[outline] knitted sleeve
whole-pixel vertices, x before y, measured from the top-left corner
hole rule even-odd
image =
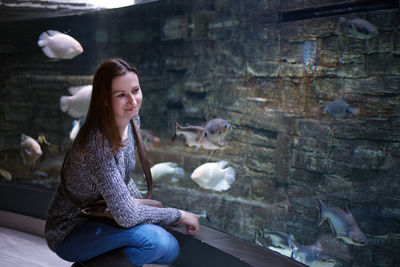
[[[86,156],[91,157],[90,176],[93,182],[96,186],[105,200],[109,209],[115,220],[120,226],[128,228],[139,224],[148,223],[163,225],[167,225],[172,224],[179,220],[181,215],[179,210],[172,208],[158,208],[148,206],[135,202],[117,166],[115,159],[111,152],[110,145],[105,139],[104,151],[101,138],[97,135],[90,139]]]

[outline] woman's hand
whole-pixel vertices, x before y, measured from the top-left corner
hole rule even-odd
[[[187,233],[192,234],[198,231],[199,229],[199,225],[198,216],[195,214],[181,210],[179,210],[181,213],[181,217],[178,223],[182,223],[185,226]]]

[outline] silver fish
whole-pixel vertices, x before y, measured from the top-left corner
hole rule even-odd
[[[347,119],[352,117],[358,114],[360,109],[356,108],[351,108],[344,99],[339,99],[331,102],[327,104],[323,110],[323,113],[326,113],[333,117],[337,119]]]
[[[296,247],[293,248],[292,256],[291,257],[297,261],[301,262],[307,265],[308,266],[316,267],[320,267],[324,266],[329,267],[334,266],[337,262],[333,259],[323,251],[321,245],[317,242],[313,245],[309,245],[298,248]]]
[[[358,225],[356,221],[350,212],[337,207],[326,207],[321,200],[317,199],[320,211],[320,220],[319,225],[321,226],[327,218],[335,237],[336,238],[341,239],[347,243],[354,245],[363,246],[367,245],[368,241],[367,237],[363,234]]]
[[[38,142],[31,137],[24,134],[21,135],[20,151],[23,161],[23,163],[30,166],[35,165],[36,162],[43,153],[41,148]]]
[[[377,35],[378,33],[376,27],[369,22],[363,19],[357,18],[349,18],[339,17],[339,24],[343,33],[347,34],[360,39],[369,39]]]
[[[86,115],[89,108],[92,91],[92,85],[87,85],[85,86],[81,86],[78,88],[69,88],[69,91],[72,92],[76,90],[72,96],[61,96],[59,101],[61,111],[65,112],[71,116],[75,118],[80,118]]]
[[[50,58],[57,59],[71,59],[80,54],[83,53],[83,49],[81,45],[77,40],[70,36],[54,30],[49,30],[42,33],[39,37],[38,45],[41,47],[46,56]]]
[[[271,241],[272,242],[272,246],[279,248],[292,249],[290,246],[292,245],[297,246],[297,245],[292,234],[288,234],[277,231],[269,231],[265,229],[263,229],[263,235],[264,237],[268,237]]]
[[[205,138],[211,142],[218,145],[223,144],[224,144],[225,140],[224,140],[231,126],[229,123],[224,120],[220,118],[216,118],[206,122],[203,127],[204,129],[200,137],[199,142],[200,142]]]
[[[216,144],[212,143],[208,138],[200,138],[205,130],[205,128],[200,126],[180,126],[175,120],[175,132],[173,138],[172,136],[172,141],[174,141],[176,137],[176,136],[180,135],[184,136],[186,140],[186,144],[191,147],[193,146],[197,149],[201,148],[214,150],[215,149],[223,149],[225,145],[224,143]]]

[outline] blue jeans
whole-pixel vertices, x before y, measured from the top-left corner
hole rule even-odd
[[[160,226],[152,224],[144,224],[129,228],[123,228],[111,224],[100,222],[90,221],[79,226],[72,231],[57,248],[55,252],[58,256],[67,261],[78,262],[87,260],[111,250],[118,248],[125,247],[124,251],[131,262],[136,265],[141,266],[144,264],[168,264],[174,261],[179,255],[179,245],[176,239],[168,232]]]

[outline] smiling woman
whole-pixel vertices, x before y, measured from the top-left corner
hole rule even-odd
[[[117,77],[113,79],[112,84],[112,104],[115,121],[117,127],[121,135],[123,140],[127,138],[127,126],[130,120],[134,118],[138,115],[142,100],[142,92],[139,83],[138,75],[133,72],[128,72],[125,74]]]
[[[183,224],[189,233],[196,233],[199,228],[197,215],[173,208],[152,207],[142,204],[138,199],[143,198],[131,176],[135,167],[135,143],[132,129],[141,123],[138,115],[142,100],[142,93],[136,68],[122,59],[112,58],[102,63],[98,68],[93,79],[93,88],[87,118],[64,161],[62,172],[63,185],[59,187],[50,206],[46,221],[45,234],[49,247],[64,260],[81,262],[79,266],[96,266],[111,258],[116,261],[115,266],[125,266],[122,261],[138,266],[149,263],[168,264],[175,260],[179,254],[179,246],[177,240],[161,226]],[[103,198],[116,223],[85,217],[69,199],[73,199],[77,206],[83,206]]]

